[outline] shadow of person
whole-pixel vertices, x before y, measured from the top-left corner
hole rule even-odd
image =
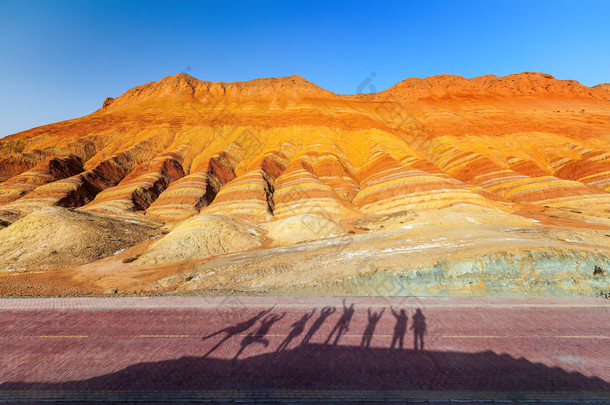
[[[348,308],[346,305],[343,299],[343,313],[337,323],[332,330],[325,342],[327,345],[335,334],[335,339],[332,345],[337,345],[341,337],[345,332],[349,330],[349,325],[353,316],[355,311],[353,302]]]
[[[380,313],[371,312],[370,307],[367,311],[368,317],[368,323],[363,334],[361,343],[361,347],[366,347],[366,348],[370,347],[373,335],[378,322],[381,318],[386,308],[383,308]]]
[[[241,347],[233,359],[237,359],[242,352],[250,345],[256,343],[262,344],[265,348],[268,347],[269,343],[268,339],[266,337],[269,331],[273,324],[282,319],[286,315],[285,311],[281,316],[275,315],[269,315],[262,320],[260,325],[257,330],[250,333],[243,338],[240,344]]]
[[[316,310],[314,308],[311,313],[307,313],[303,315],[300,319],[292,324],[292,329],[288,335],[285,339],[279,346],[277,350],[279,352],[285,350],[288,346],[292,340],[299,336],[304,330],[307,322],[314,314]]]
[[[327,318],[331,315],[336,311],[336,307],[329,307],[327,306],[322,309],[318,318],[314,322],[303,339],[300,345],[307,345],[315,334],[320,328]]]
[[[392,313],[396,320],[396,323],[394,329],[394,333],[391,344],[390,349],[394,349],[398,345],[399,349],[404,349],[404,339],[407,327],[408,316],[406,314],[405,310],[402,308],[398,314],[391,306]]]
[[[420,308],[417,308],[415,313],[412,318],[412,325],[410,329],[413,330],[414,336],[414,351],[424,351],[424,337],[426,330],[426,319],[423,313]]]
[[[218,348],[224,343],[232,337],[239,334],[243,333],[249,329],[261,318],[271,311],[274,307],[264,310],[253,317],[247,320],[231,326],[226,327],[218,331],[206,336],[201,339],[206,340],[220,334],[226,334],[223,338],[205,354],[202,356],[205,358]]]

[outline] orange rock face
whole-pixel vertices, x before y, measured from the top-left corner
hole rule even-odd
[[[314,174],[314,168],[317,163],[317,156],[310,154],[301,156],[293,161],[276,181],[274,191],[274,215],[279,218],[283,218],[306,214],[324,214],[336,218],[341,218],[357,216],[358,212],[346,198],[340,194]],[[332,182],[333,178],[328,176],[328,180]]]
[[[87,116],[28,130],[0,140],[0,209],[22,215],[47,206],[61,206],[109,214],[140,213],[169,222],[181,221],[202,212],[247,218],[261,222],[307,214],[320,214],[337,220],[416,209],[441,208],[463,203],[502,211],[533,207],[577,207],[603,211],[610,209],[610,91],[607,84],[590,87],[538,73],[524,73],[500,77],[491,75],[468,79],[447,74],[423,79],[408,79],[383,92],[365,95],[336,95],[298,76],[231,83],[211,83],[180,74],[134,88],[115,99],[106,99],[101,109]]]
[[[171,182],[184,176],[184,172],[179,160],[171,156],[165,156],[154,159],[149,165],[144,163],[135,168],[119,185],[105,189],[96,195],[95,199],[81,209],[88,211],[93,211],[112,214],[118,214],[133,211],[144,210],[150,206],[168,186]]]
[[[40,186],[18,200],[5,206],[12,209],[26,213],[38,209],[49,206],[59,206],[73,208],[82,206],[93,200],[98,193],[105,189],[116,185],[127,173],[126,167],[130,166],[124,159],[119,156],[114,156],[99,164],[94,169],[88,170],[77,175]]]
[[[183,220],[199,213],[201,209],[210,204],[224,185],[235,178],[234,170],[237,160],[235,156],[226,151],[222,151],[209,158],[199,169],[193,170],[190,174],[171,184],[149,207],[146,211],[147,215],[170,221]]]
[[[53,158],[39,164],[30,170],[13,177],[6,181],[0,184],[0,204],[6,204],[16,200],[34,190],[39,186],[55,182],[83,171],[82,163],[82,159],[72,155],[63,158],[59,157]]]
[[[415,166],[422,166],[429,169],[432,173],[411,167],[403,167],[389,154],[378,150],[360,169],[357,174],[362,189],[353,200],[354,204],[367,213],[372,214],[390,213],[415,209],[441,208],[460,203],[466,203],[484,206],[494,206],[493,202],[472,191],[464,184],[434,172],[435,171],[431,164],[417,164],[407,158],[403,160],[407,166],[411,163]]]

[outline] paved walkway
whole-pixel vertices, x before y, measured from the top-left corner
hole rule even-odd
[[[305,401],[392,402],[452,401],[577,402],[610,403],[610,302],[598,299],[419,298],[357,298],[217,297],[157,297],[149,298],[0,299],[0,401],[80,401],[149,402],[230,401]],[[425,350],[414,350],[415,339]]]

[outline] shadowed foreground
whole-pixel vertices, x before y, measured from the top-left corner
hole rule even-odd
[[[1,385],[0,389],[5,393],[15,390],[58,391],[107,391],[126,391],[133,397],[134,393],[147,393],[167,398],[220,398],[224,396],[282,398],[305,397],[304,391],[312,400],[333,397],[339,398],[357,393],[358,399],[385,400],[413,399],[419,397],[442,400],[448,399],[481,400],[493,396],[495,400],[535,398],[541,400],[565,399],[580,400],[608,400],[610,384],[598,378],[589,378],[579,373],[573,373],[505,355],[498,355],[492,352],[469,353],[449,352],[429,352],[421,353],[378,348],[366,348],[316,344],[307,344],[291,350],[263,354],[243,359],[231,360],[212,358],[189,358],[133,365],[117,372],[86,380],[50,384],[9,382]]]
[[[361,402],[456,401],[565,402],[610,403],[610,389],[606,371],[607,305],[593,300],[524,300],[394,299],[284,298],[243,298],[238,301],[202,298],[102,300],[44,300],[2,301],[5,324],[2,342],[3,369],[0,373],[0,402],[177,402],[206,401],[227,402],[346,401]]]

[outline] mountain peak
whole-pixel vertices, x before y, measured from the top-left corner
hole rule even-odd
[[[323,89],[299,75],[274,78],[259,78],[248,81],[232,82],[217,82],[203,81],[184,73],[177,74],[165,77],[158,81],[149,83],[132,88],[118,98],[113,104],[117,106],[127,102],[142,101],[161,98],[182,98],[203,99],[209,94],[213,96],[244,101],[250,97],[254,100],[273,99],[277,97],[289,99],[314,98],[322,98],[337,97],[334,93]]]
[[[608,92],[601,86],[587,87],[574,80],[560,80],[547,73],[533,72],[523,72],[500,77],[490,74],[467,79],[458,75],[450,75],[444,74],[428,77],[424,79],[416,78],[407,78],[389,89],[379,93],[379,97],[390,95],[399,99],[405,99],[414,100],[426,98],[437,98],[466,96],[471,97],[498,96],[504,97],[525,96],[530,96],[556,98],[585,98],[604,99],[608,98]]]

